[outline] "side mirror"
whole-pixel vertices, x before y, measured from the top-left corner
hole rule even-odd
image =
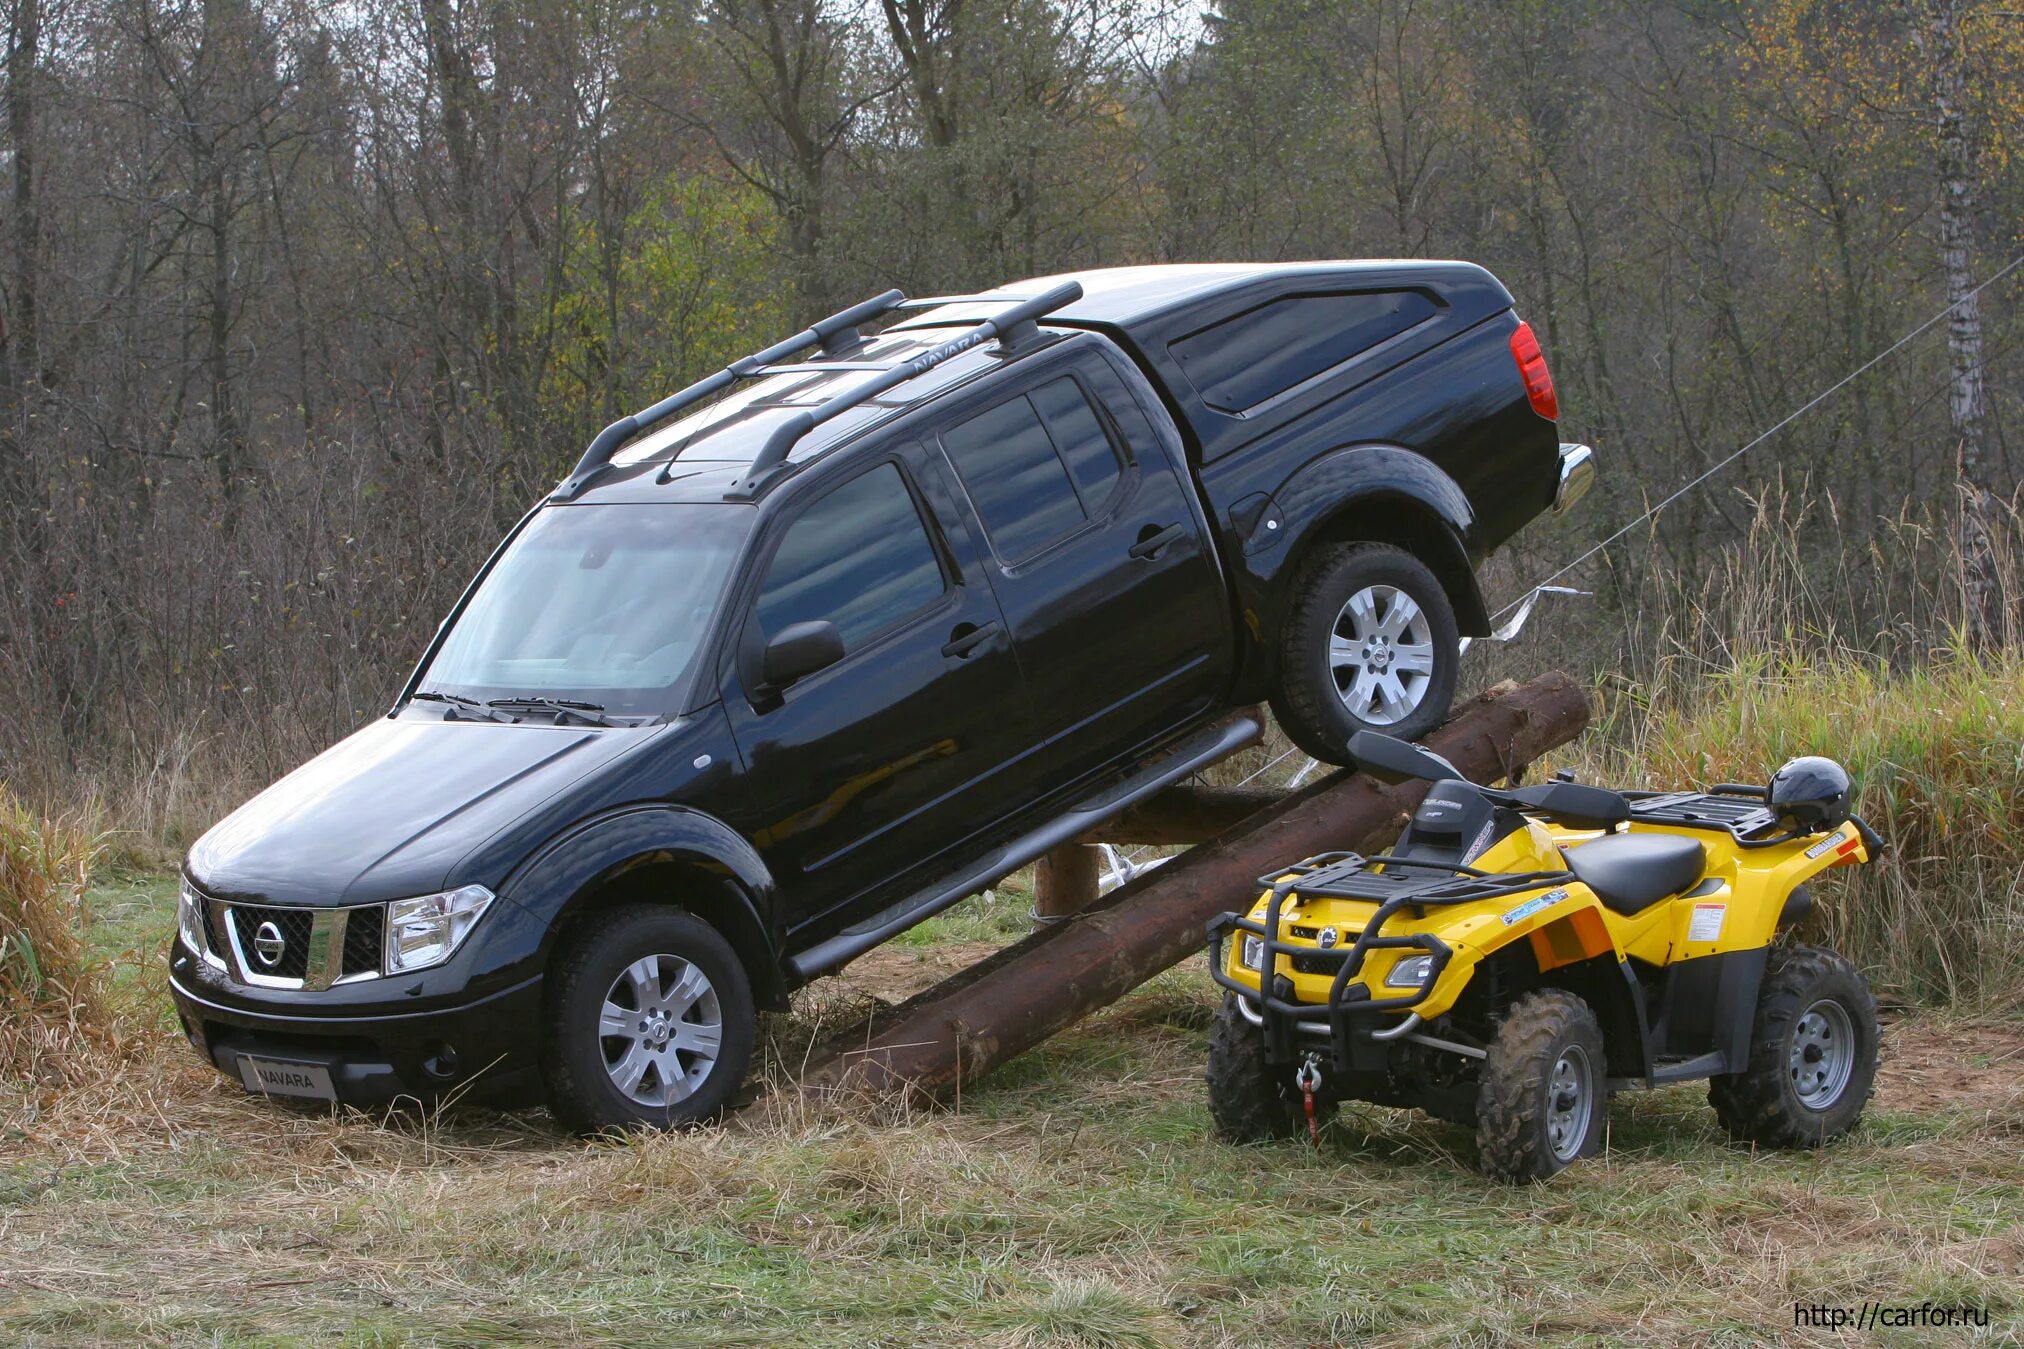
[[[827,619],[791,623],[769,639],[764,649],[761,663],[762,677],[769,687],[778,691],[841,660],[845,654],[845,646],[838,627]]]
[[[1431,782],[1451,779],[1462,780],[1464,775],[1443,757],[1405,741],[1373,731],[1359,731],[1351,736],[1347,748],[1356,769],[1390,785],[1419,779]]]

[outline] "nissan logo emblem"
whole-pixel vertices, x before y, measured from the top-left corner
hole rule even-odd
[[[286,942],[278,926],[272,921],[262,923],[256,931],[253,944],[255,955],[262,964],[270,968],[279,964],[285,952]]]

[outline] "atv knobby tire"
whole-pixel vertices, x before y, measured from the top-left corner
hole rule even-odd
[[[1228,994],[1215,1018],[1210,1036],[1206,1076],[1209,1108],[1219,1136],[1228,1142],[1242,1144],[1305,1136],[1307,1127],[1302,1097],[1292,1084],[1296,1065],[1268,1063],[1262,1033],[1238,1012],[1235,994]],[[1325,1122],[1334,1113],[1335,1102],[1317,1096],[1316,1122]]]
[[[1385,544],[1362,543],[1325,547],[1304,564],[1296,577],[1279,641],[1277,682],[1269,701],[1279,725],[1302,751],[1323,762],[1349,766],[1348,741],[1358,731],[1373,730],[1412,742],[1446,720],[1454,697],[1460,660],[1458,628],[1449,595],[1426,565],[1405,550]],[[1377,723],[1358,715],[1347,703],[1331,659],[1331,642],[1351,597],[1373,586],[1401,592],[1419,607],[1430,640],[1432,667],[1414,710],[1397,720]]]
[[[1875,1000],[1863,975],[1849,960],[1831,950],[1807,944],[1773,948],[1764,974],[1753,1023],[1748,1065],[1742,1072],[1714,1077],[1709,1084],[1709,1101],[1734,1140],[1772,1147],[1811,1149],[1847,1132],[1859,1119],[1873,1088],[1880,1040]],[[1854,1039],[1846,1079],[1831,1099],[1804,1100],[1799,1079],[1812,1065],[1795,1061],[1795,1034],[1809,1014],[1827,1003],[1838,1006]],[[1814,1024],[1811,1041],[1820,1029],[1841,1030],[1830,1012]]]
[[[1606,1116],[1607,1098],[1603,1036],[1594,1013],[1582,999],[1566,990],[1550,989],[1527,994],[1510,1007],[1486,1053],[1479,1080],[1477,1129],[1482,1168],[1487,1174],[1514,1181],[1541,1180],[1598,1149]],[[1584,1127],[1572,1147],[1556,1152],[1550,1130],[1556,1065],[1576,1056],[1585,1061],[1589,1104]]]

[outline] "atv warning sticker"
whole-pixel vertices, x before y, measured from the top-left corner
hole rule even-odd
[[[1687,941],[1692,942],[1710,942],[1718,940],[1723,927],[1726,914],[1726,905],[1718,903],[1704,903],[1694,905],[1690,921]]]
[[[1502,922],[1507,926],[1515,924],[1553,905],[1567,897],[1567,891],[1563,889],[1556,889],[1535,897],[1502,914]]]

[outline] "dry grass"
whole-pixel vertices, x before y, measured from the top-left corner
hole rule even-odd
[[[0,785],[0,1078],[54,1075],[90,1032],[103,1028],[99,969],[87,955],[83,939],[83,898],[97,844],[91,831],[80,823],[35,812]]]
[[[1892,1028],[1878,1104],[1857,1136],[1821,1154],[1752,1154],[1726,1144],[1696,1089],[1620,1097],[1611,1109],[1609,1154],[1538,1188],[1510,1188],[1478,1177],[1467,1132],[1378,1107],[1347,1110],[1317,1153],[1300,1144],[1236,1150],[1211,1140],[1199,1081],[1212,988],[1197,968],[1181,968],[995,1075],[953,1112],[794,1107],[697,1133],[589,1146],[555,1135],[543,1116],[333,1117],[252,1100],[188,1054],[159,1017],[142,1052],[63,1091],[7,1088],[0,1114],[0,1342],[19,1344],[681,1345],[694,1344],[1152,1345],[1751,1342],[1791,1335],[1794,1301],[1959,1301],[1990,1309],[2001,1336],[2024,1333],[2018,1193],[2024,1192],[2024,1023],[1911,1020]],[[92,897],[121,979],[158,997],[160,932],[169,918],[166,884],[131,880]],[[934,942],[839,983],[818,983],[799,1018],[773,1026],[771,1072],[789,1070],[821,1003],[831,1017],[939,974]],[[951,940],[999,919],[952,915]]]
[[[2024,660],[2019,652],[1944,657],[1900,671],[1854,652],[1803,659],[1789,652],[1753,656],[1686,686],[1604,689],[1598,727],[1572,759],[1585,780],[1659,789],[1708,782],[1763,782],[1775,765],[1800,754],[1825,754],[1848,766],[1857,784],[1857,808],[1889,839],[1890,851],[1876,865],[1837,873],[1815,888],[1821,901],[1811,930],[1854,955],[1884,987],[1905,1001],[2013,1005],[2024,980]]]

